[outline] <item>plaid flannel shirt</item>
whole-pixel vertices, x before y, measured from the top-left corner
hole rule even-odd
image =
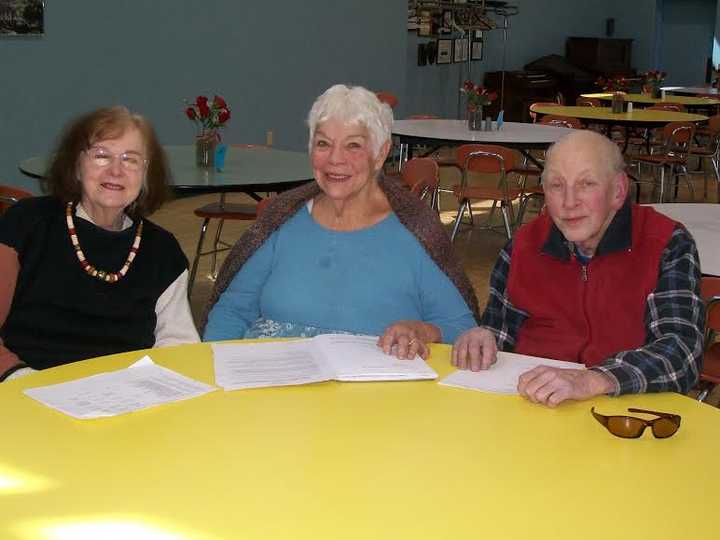
[[[685,393],[697,383],[701,366],[704,343],[705,306],[700,294],[701,273],[695,241],[683,227],[677,226],[662,256],[656,289],[648,296],[645,315],[646,343],[640,348],[619,352],[591,368],[608,376],[615,382],[615,394],[672,391]],[[511,240],[501,252],[491,274],[489,299],[480,323],[495,334],[499,350],[513,351],[520,326],[531,315],[513,306],[507,296],[507,283],[510,267],[512,244]]]

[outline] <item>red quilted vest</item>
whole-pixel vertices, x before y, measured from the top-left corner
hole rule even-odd
[[[661,257],[677,223],[649,207],[625,205],[616,216],[616,221],[623,214],[627,227],[610,226],[604,236],[613,235],[609,244],[604,237],[598,251],[585,268],[559,239],[565,241],[548,216],[544,214],[520,230],[514,236],[507,290],[511,303],[530,315],[521,326],[514,351],[518,353],[583,363],[590,368],[618,352],[641,347],[646,341],[645,313],[647,296],[656,288]],[[549,242],[552,234],[555,242]]]

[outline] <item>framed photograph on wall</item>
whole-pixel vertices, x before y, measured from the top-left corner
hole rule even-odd
[[[448,34],[452,33],[453,14],[451,10],[446,10],[442,12],[442,16],[440,20],[440,25],[438,29],[438,34]]]
[[[458,38],[454,40],[454,52],[453,61],[457,63],[467,61],[468,57],[468,49],[467,51],[468,42],[467,38]]]
[[[476,60],[483,60],[483,40],[481,39],[479,40],[475,40],[472,42],[471,53],[471,60],[475,61]]]
[[[44,0],[0,0],[0,36],[17,36],[40,35],[44,35]]]
[[[436,64],[449,64],[452,62],[453,40],[449,39],[437,39],[437,57]]]

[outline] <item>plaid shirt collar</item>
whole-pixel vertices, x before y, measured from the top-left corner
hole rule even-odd
[[[626,250],[632,247],[632,213],[631,204],[628,197],[620,210],[615,215],[605,232],[595,252],[595,256]],[[574,252],[574,245],[565,238],[557,226],[553,222],[547,239],[541,249],[542,253],[564,260],[569,260]]]

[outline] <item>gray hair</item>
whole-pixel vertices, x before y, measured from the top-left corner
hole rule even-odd
[[[318,125],[331,119],[338,120],[346,124],[363,126],[368,130],[373,158],[377,158],[383,145],[390,140],[393,121],[392,109],[386,104],[381,102],[374,93],[360,86],[348,86],[341,84],[337,84],[328,89],[316,99],[309,113],[307,121],[309,128],[309,151],[312,151],[314,134]]]
[[[593,149],[602,164],[606,166],[606,171],[608,176],[614,176],[615,174],[624,173],[626,166],[623,156],[618,146],[605,136],[594,131],[588,130],[576,130],[569,134],[562,137],[551,146],[546,153],[546,162],[545,171],[547,171],[549,164],[555,153],[578,144],[584,144]]]

